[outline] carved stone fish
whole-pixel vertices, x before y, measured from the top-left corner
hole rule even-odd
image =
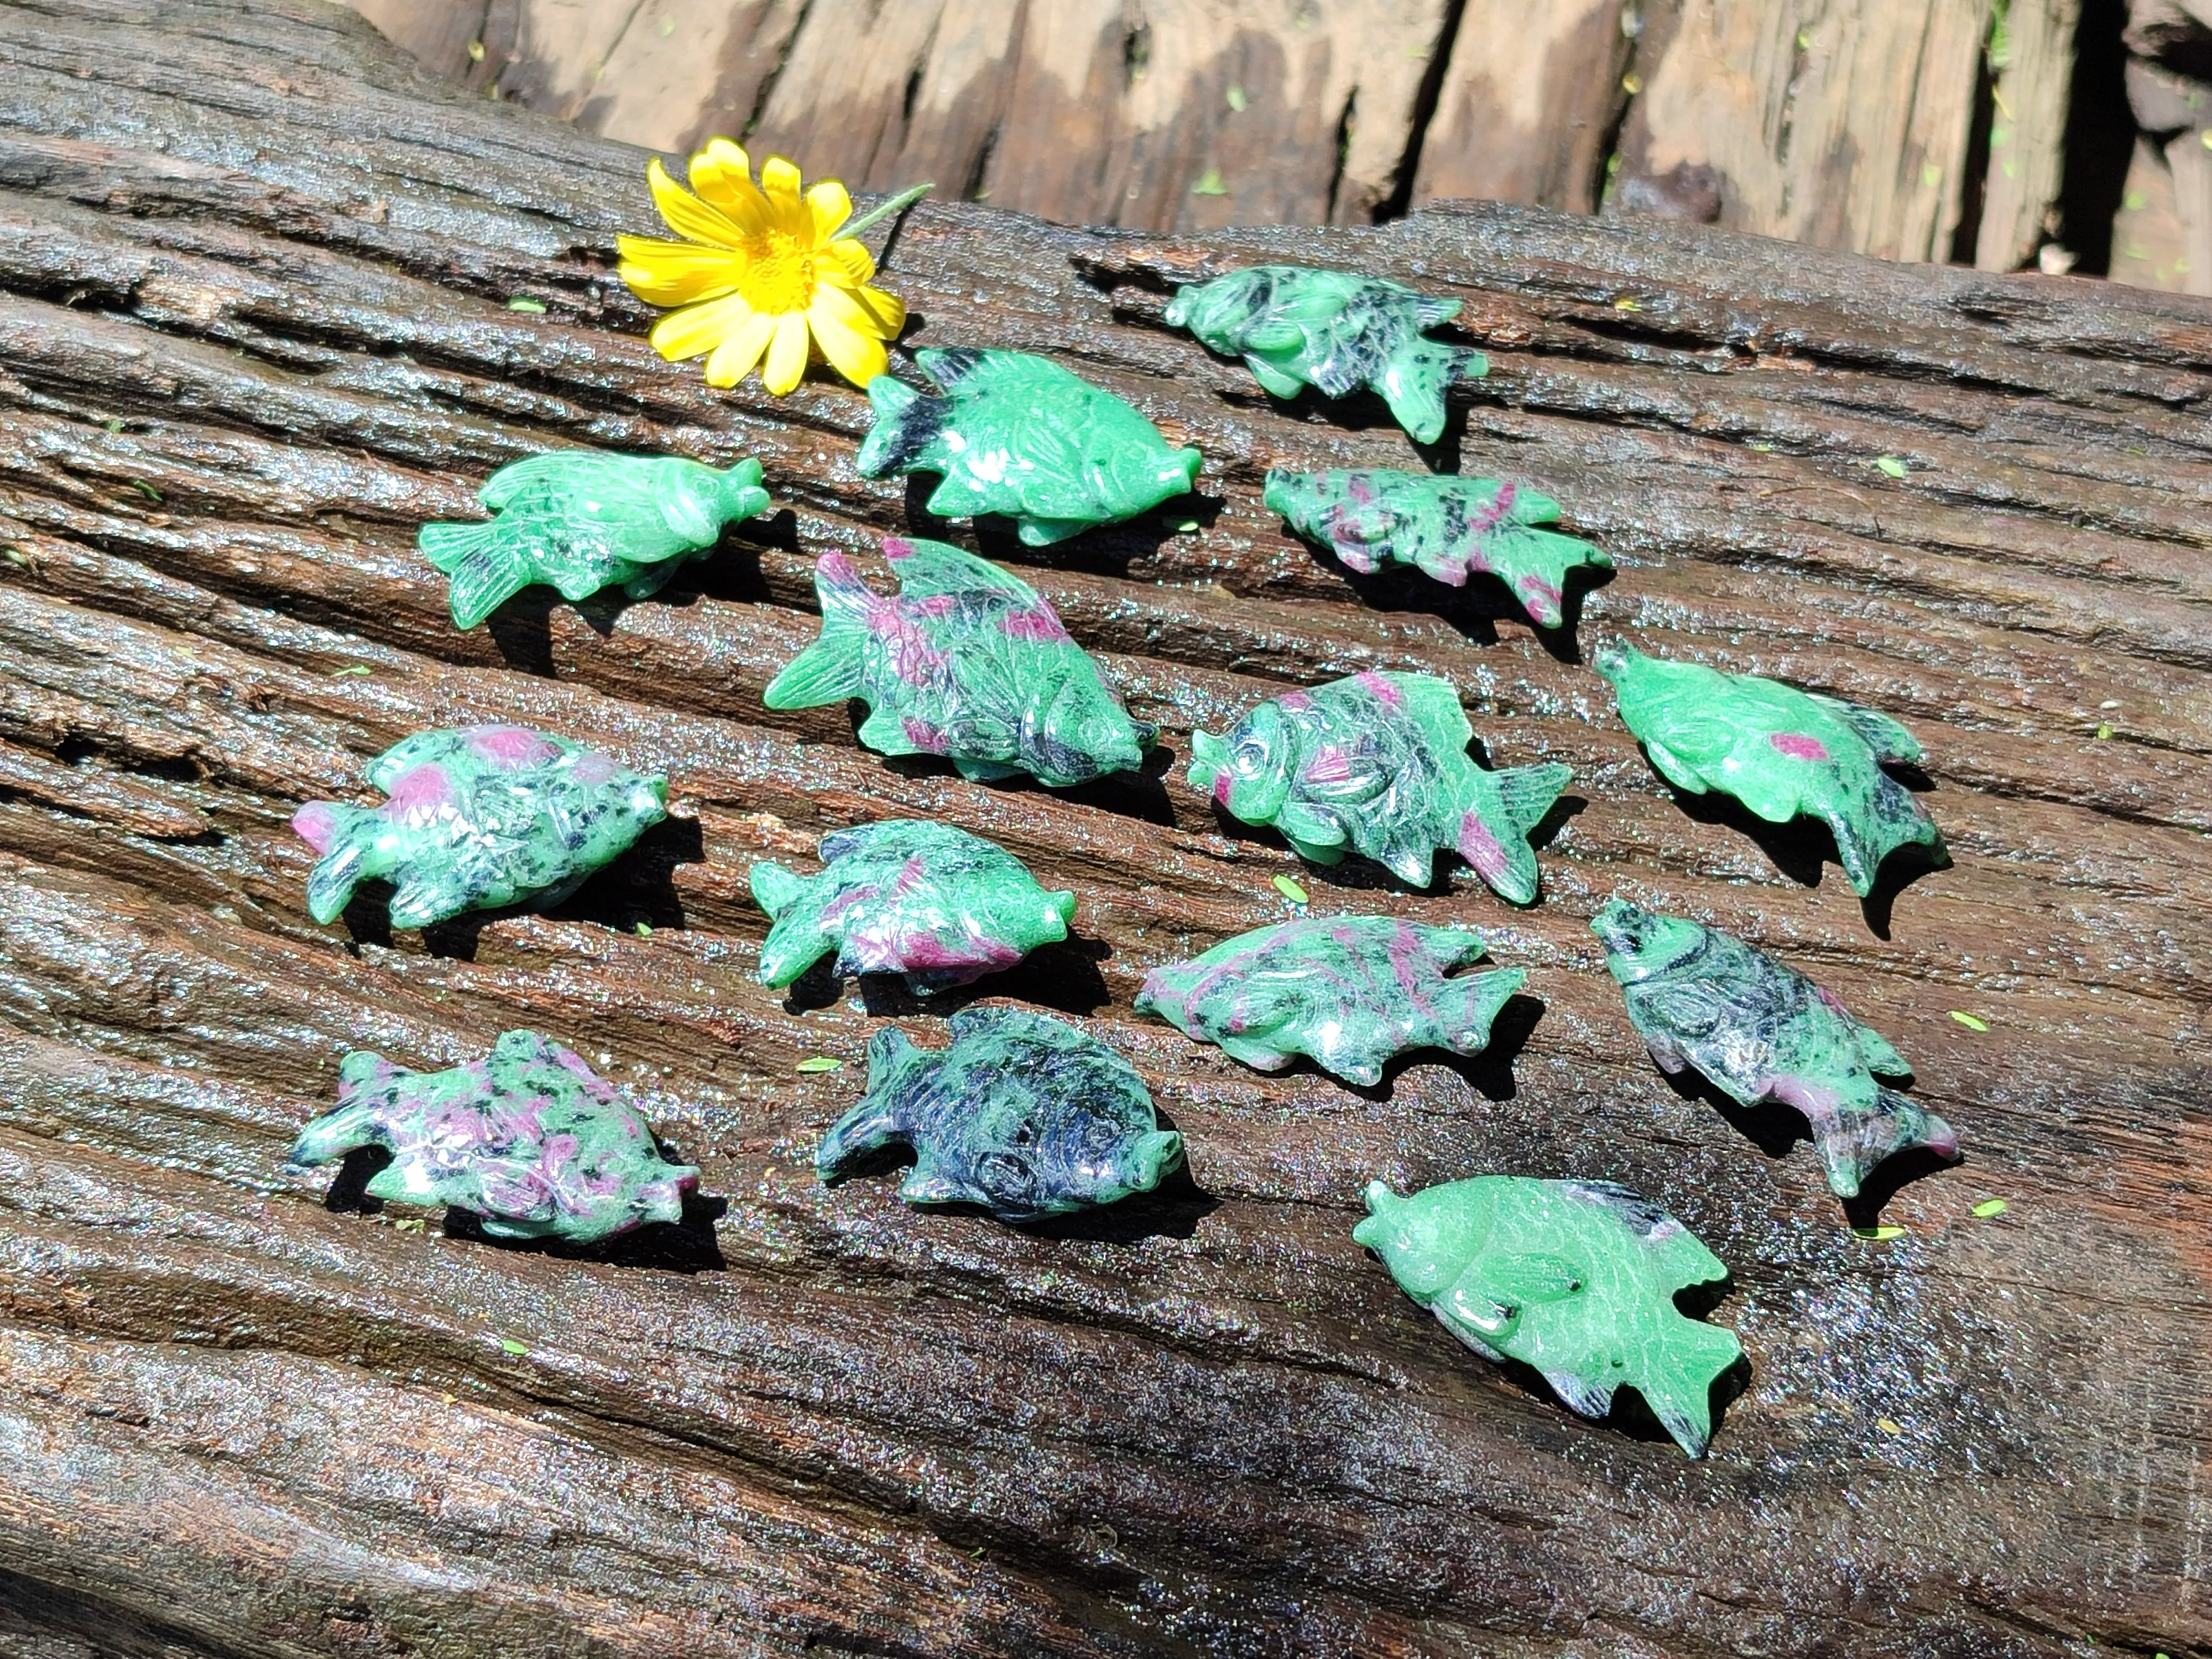
[[[748,459],[720,471],[690,459],[564,451],[529,457],[495,471],[479,493],[479,501],[496,516],[489,523],[429,523],[418,532],[418,547],[435,568],[451,577],[450,609],[456,627],[471,629],[526,585],[546,582],[573,603],[617,584],[633,599],[658,592],[683,563],[714,548],[725,526],[757,515],[770,505],[758,461]]]
[[[1183,1162],[1181,1134],[1159,1128],[1152,1099],[1134,1069],[1115,1051],[1063,1021],[1018,1009],[994,1006],[964,1008],[950,1021],[952,1046],[938,1053],[918,1049],[896,1030],[884,1030],[871,1042],[867,1093],[830,1129],[817,1154],[817,1170],[826,1182],[866,1152],[892,1144],[912,1146],[917,1160],[898,1192],[910,1204],[971,1203],[986,1206],[1002,1219],[1018,1223],[1115,1201],[1153,1188]]]
[[[890,374],[879,375],[866,388],[877,417],[856,462],[863,477],[933,471],[942,477],[927,504],[929,513],[948,518],[1001,513],[1014,519],[1021,541],[1033,546],[1059,542],[1094,525],[1127,519],[1192,489],[1202,459],[1196,448],[1172,448],[1155,427],[1132,406],[1045,357],[1011,351],[939,349],[917,351],[916,362],[945,392],[931,398]]]
[[[1947,860],[1940,830],[1911,792],[1882,769],[1884,763],[1917,763],[1923,748],[1899,722],[1875,711],[1761,678],[1723,673],[1702,665],[1653,659],[1616,639],[1600,642],[1591,665],[1613,684],[1620,716],[1663,779],[1692,794],[1717,788],[1769,823],[1784,823],[1803,813],[1828,824],[1850,884],[1863,899],[1871,892],[1884,859],[1900,847],[1920,844],[1939,864]]]
[[[900,973],[916,994],[928,994],[1012,966],[1036,947],[1065,939],[1076,905],[1073,892],[1044,890],[1020,860],[992,842],[947,824],[893,819],[839,831],[823,838],[818,850],[827,866],[814,877],[801,877],[768,861],[754,865],[749,878],[755,898],[775,921],[762,952],[759,979],[774,988],[790,985],[834,947],[841,974]]]
[[[1724,1265],[1676,1219],[1631,1189],[1613,1183],[1492,1176],[1452,1182],[1401,1198],[1379,1180],[1365,1189],[1370,1216],[1353,1228],[1352,1238],[1376,1252],[1402,1290],[1431,1311],[1453,1335],[1486,1359],[1516,1359],[1538,1370],[1563,1403],[1585,1417],[1603,1417],[1620,1386],[1634,1387],[1684,1452],[1699,1457],[1711,1438],[1711,1384],[1742,1358],[1734,1333],[1683,1316],[1673,1301],[1676,1291],[1727,1277]]]
[[[1481,935],[1372,915],[1301,919],[1242,934],[1191,960],[1151,969],[1133,1005],[1136,1012],[1157,1014],[1195,1040],[1213,1042],[1237,1060],[1262,1071],[1278,1071],[1302,1053],[1334,1074],[1362,1086],[1379,1084],[1386,1063],[1401,1050],[1437,1046],[1469,1057],[1484,1051],[1497,1013],[1526,980],[1524,969],[1501,970],[1451,978],[1447,970],[1480,959],[1486,950]]]
[[[1189,783],[1243,822],[1276,826],[1301,856],[1323,866],[1340,863],[1350,849],[1377,860],[1413,886],[1430,884],[1437,850],[1456,850],[1501,896],[1518,904],[1534,902],[1540,876],[1528,838],[1572,776],[1570,767],[1556,763],[1493,771],[1478,769],[1465,751],[1473,732],[1451,685],[1438,677],[1370,671],[1304,691],[1291,692],[1258,705],[1224,738],[1194,731]]]
[[[1389,563],[1411,565],[1448,586],[1464,586],[1470,574],[1496,574],[1539,626],[1555,629],[1563,623],[1562,599],[1569,571],[1577,567],[1613,568],[1610,555],[1587,543],[1542,527],[1559,518],[1559,504],[1534,489],[1507,481],[1373,469],[1299,473],[1278,468],[1267,474],[1263,500],[1299,534],[1327,546],[1352,570],[1370,574]]]
[[[859,696],[872,708],[858,734],[865,745],[887,755],[934,754],[946,757],[965,778],[995,781],[1026,773],[1054,787],[1084,783],[1116,770],[1139,770],[1158,728],[1133,721],[1090,656],[1070,638],[1051,605],[1018,579],[976,556],[944,544],[886,538],[883,547],[901,582],[897,599],[884,599],[868,587],[850,560],[833,551],[817,560],[815,580],[823,617],[821,637],[776,676],[763,696],[769,708],[804,708]]]
[[[303,1128],[289,1158],[295,1166],[325,1165],[362,1146],[381,1146],[393,1152],[392,1161],[368,1182],[366,1194],[379,1200],[421,1205],[445,1204],[479,1215],[484,1232],[496,1237],[596,1243],[646,1223],[679,1221],[684,1195],[699,1184],[699,1169],[667,1163],[644,1119],[575,1054],[530,1030],[504,1032],[489,1057],[442,1072],[411,1073],[368,1050],[349,1054],[341,1064],[339,1105]]]
[[[418,732],[378,757],[368,769],[368,781],[389,798],[374,809],[313,800],[295,812],[291,826],[322,855],[307,883],[309,912],[325,926],[339,917],[360,881],[387,877],[396,884],[388,916],[394,927],[422,927],[468,912],[522,903],[556,904],[665,816],[666,781],[635,774],[581,744],[516,725]]]
[[[1267,392],[1288,399],[1309,384],[1333,400],[1369,387],[1382,395],[1397,422],[1418,443],[1432,443],[1441,436],[1446,419],[1445,390],[1454,380],[1484,377],[1489,367],[1483,353],[1425,338],[1421,331],[1449,321],[1461,312],[1462,301],[1429,298],[1398,283],[1345,272],[1285,265],[1253,267],[1178,289],[1164,313],[1169,325],[1186,328],[1206,346],[1224,355],[1240,356]]]
[[[1592,921],[1592,930],[1605,944],[1608,968],[1623,988],[1630,1018],[1657,1063],[1670,1074],[1694,1067],[1740,1105],[1779,1101],[1806,1116],[1831,1190],[1844,1199],[1856,1196],[1867,1175],[1895,1152],[1919,1146],[1947,1158],[1958,1156],[1958,1138],[1949,1125],[1911,1099],[1878,1085],[1877,1075],[1909,1081],[1911,1068],[1887,1040],[1850,1015],[1836,998],[1778,960],[1730,935],[1688,920],[1650,914],[1616,897]]]

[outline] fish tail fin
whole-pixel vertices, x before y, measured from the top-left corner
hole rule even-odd
[[[339,1106],[313,1119],[301,1128],[288,1156],[287,1163],[302,1168],[326,1164],[362,1146],[379,1142],[382,1138],[374,1115],[373,1103],[348,1099],[357,1085],[357,1079],[349,1079],[348,1072],[361,1070],[357,1063],[366,1061],[370,1068],[386,1066],[381,1056],[364,1050],[348,1055],[341,1068],[341,1099]]]
[[[1448,981],[1437,997],[1438,1036],[1441,1045],[1460,1054],[1470,1055],[1480,1053],[1489,1042],[1492,1026],[1498,1013],[1527,980],[1526,970],[1518,968],[1472,974]]]
[[[876,376],[866,389],[874,412],[874,421],[857,457],[857,469],[863,477],[877,479],[915,464],[943,428],[950,414],[950,399],[929,396],[890,374]]]
[[[1487,361],[1482,352],[1418,337],[1407,340],[1384,363],[1378,388],[1397,421],[1417,443],[1433,443],[1442,435],[1446,418],[1445,392],[1457,380],[1481,378],[1487,374]]]
[[[1921,1146],[1942,1158],[1956,1158],[1960,1152],[1957,1133],[1947,1121],[1911,1098],[1889,1089],[1876,1089],[1876,1110],[1841,1116],[1839,1121],[1821,1124],[1815,1138],[1830,1188],[1841,1198],[1856,1198],[1866,1176],[1891,1156]]]
[[[319,801],[305,804],[294,817],[291,826],[322,855],[307,878],[307,896],[310,914],[319,925],[329,925],[343,913],[358,883],[387,874],[397,862],[394,852],[383,840],[384,822],[375,811],[337,803]]]
[[[418,548],[434,568],[450,577],[449,606],[454,624],[464,631],[477,625],[532,580],[524,562],[506,550],[496,523],[429,523],[418,531]]]
[[[1877,773],[1872,788],[1875,823],[1872,835],[1863,834],[1854,817],[1840,811],[1826,819],[1836,842],[1839,860],[1856,893],[1862,898],[1870,896],[1881,866],[1891,854],[1911,844],[1925,847],[1939,868],[1949,861],[1939,828],[1907,787],[1887,773]]]
[[[1742,1349],[1735,1334],[1721,1327],[1683,1317],[1672,1322],[1664,1345],[1654,1345],[1652,1363],[1636,1383],[1648,1407],[1684,1451],[1694,1458],[1703,1455],[1712,1433],[1711,1394],[1712,1383],[1741,1359]]]
[[[773,919],[779,918],[811,884],[811,880],[767,860],[755,864],[749,873],[749,886],[757,904]]]
[[[815,1161],[818,1176],[828,1181],[851,1161],[884,1146],[909,1141],[910,1131],[897,1104],[897,1092],[893,1086],[899,1073],[921,1052],[896,1028],[879,1031],[869,1046],[869,1087],[861,1099],[831,1127],[817,1150]]]
[[[1464,802],[1456,844],[1458,851],[1494,890],[1511,902],[1525,904],[1535,900],[1540,878],[1536,856],[1528,839],[1572,777],[1571,769],[1563,763],[1549,763],[1479,775]],[[1493,790],[1497,805],[1494,823],[1485,812],[1486,799]]]
[[[780,709],[812,707],[853,696],[861,690],[862,660],[868,606],[877,597],[846,556],[834,552],[823,555],[816,563],[815,585],[822,616],[822,635],[779,673],[763,694],[766,707]]]

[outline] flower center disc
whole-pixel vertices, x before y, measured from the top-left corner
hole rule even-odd
[[[805,311],[811,303],[814,284],[814,268],[810,249],[788,234],[773,232],[748,240],[749,265],[740,291],[757,311],[775,314]]]

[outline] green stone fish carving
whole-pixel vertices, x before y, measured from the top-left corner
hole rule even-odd
[[[1784,823],[1802,814],[1819,817],[1832,830],[1843,867],[1858,896],[1869,896],[1884,859],[1902,846],[1922,845],[1939,864],[1947,860],[1940,830],[1910,790],[1882,769],[1885,764],[1917,764],[1923,750],[1905,727],[1884,714],[1767,679],[1650,658],[1616,639],[1599,643],[1591,665],[1614,686],[1620,716],[1663,779],[1692,794],[1717,788],[1767,822]]]
[[[1309,384],[1333,400],[1368,387],[1381,394],[1401,426],[1419,443],[1433,443],[1441,436],[1446,421],[1445,389],[1455,380],[1486,376],[1488,362],[1482,352],[1426,339],[1421,331],[1456,318],[1462,301],[1430,298],[1395,283],[1344,272],[1284,265],[1248,268],[1178,290],[1164,313],[1169,325],[1185,328],[1215,352],[1241,357],[1267,392],[1288,399]]]
[[[912,1146],[917,1160],[898,1191],[909,1204],[975,1203],[986,1206],[1004,1221],[1023,1222],[1113,1202],[1152,1188],[1182,1164],[1181,1134],[1158,1128],[1155,1108],[1137,1072],[1117,1052],[1065,1022],[1013,1007],[964,1008],[951,1019],[951,1047],[934,1052],[918,1049],[896,1030],[882,1030],[871,1042],[867,1093],[829,1132],[817,1154],[817,1173],[829,1182],[867,1152],[891,1145]]]
[[[1323,866],[1340,863],[1350,849],[1376,860],[1413,886],[1430,884],[1437,850],[1456,850],[1493,890],[1514,903],[1533,902],[1540,883],[1535,855],[1527,839],[1572,776],[1570,767],[1554,763],[1493,771],[1479,769],[1465,753],[1472,730],[1451,684],[1435,676],[1368,671],[1307,691],[1293,691],[1256,706],[1225,738],[1194,730],[1188,781],[1242,821],[1277,827],[1301,856]]]
[[[1711,1438],[1711,1385],[1742,1358],[1734,1333],[1683,1316],[1673,1301],[1675,1291],[1727,1277],[1724,1265],[1679,1221],[1631,1189],[1613,1183],[1490,1176],[1449,1182],[1401,1198],[1379,1180],[1365,1189],[1369,1216],[1353,1228],[1353,1239],[1376,1252],[1400,1286],[1467,1346],[1493,1362],[1510,1358],[1536,1369],[1564,1404],[1589,1418],[1604,1417],[1619,1387],[1633,1386],[1684,1452],[1699,1457]]]
[[[1486,953],[1480,934],[1371,915],[1301,919],[1245,933],[1189,960],[1151,969],[1134,1003],[1135,1012],[1157,1014],[1195,1040],[1213,1042],[1237,1060],[1262,1071],[1277,1071],[1304,1053],[1333,1074],[1363,1086],[1376,1085],[1389,1060],[1402,1050],[1437,1046],[1469,1057],[1484,1051],[1497,1013],[1525,981],[1525,970],[1510,969],[1448,978],[1449,969],[1475,962]]]
[[[1631,1020],[1662,1069],[1674,1075],[1693,1067],[1741,1105],[1779,1101],[1805,1115],[1832,1192],[1846,1199],[1856,1196],[1866,1176],[1886,1158],[1912,1147],[1924,1147],[1946,1158],[1959,1155],[1957,1133],[1940,1117],[1876,1082],[1877,1075],[1909,1081],[1911,1069],[1889,1042],[1850,1015],[1835,997],[1783,963],[1727,933],[1685,919],[1654,915],[1615,897],[1590,924],[1605,945],[1608,968],[1622,987]]]
[[[325,1165],[363,1146],[386,1146],[394,1157],[363,1188],[374,1199],[419,1205],[445,1204],[477,1214],[486,1234],[501,1238],[595,1243],[647,1223],[679,1221],[684,1195],[699,1184],[699,1169],[667,1163],[644,1119],[574,1052],[529,1030],[504,1032],[489,1058],[436,1073],[411,1073],[368,1050],[349,1054],[340,1066],[339,1105],[304,1127],[289,1157],[294,1166]]]
[[[1303,537],[1327,546],[1352,570],[1371,574],[1391,562],[1414,566],[1433,579],[1455,586],[1465,586],[1470,574],[1491,573],[1501,578],[1537,625],[1555,629],[1564,622],[1562,604],[1568,572],[1581,566],[1611,569],[1611,556],[1587,543],[1542,527],[1559,518],[1559,504],[1534,489],[1506,481],[1373,469],[1299,473],[1278,467],[1267,474],[1263,501]]]
[[[900,580],[899,597],[887,599],[869,588],[848,557],[833,551],[819,557],[814,576],[823,617],[821,637],[779,673],[763,694],[767,707],[780,709],[810,707],[858,696],[872,708],[858,734],[866,745],[886,755],[941,754],[967,779],[998,780],[1028,773],[1050,787],[1072,787],[1119,770],[1140,770],[1158,728],[1133,721],[1091,658],[1070,638],[1051,605],[1018,579],[975,555],[938,542],[886,538],[883,548]]]
[[[927,503],[928,512],[946,519],[999,513],[1014,519],[1021,541],[1036,547],[1059,542],[1095,525],[1128,519],[1192,488],[1202,459],[1197,448],[1172,448],[1155,427],[1131,405],[1044,357],[1012,351],[933,349],[916,352],[916,362],[945,392],[931,398],[890,374],[877,376],[866,388],[876,417],[856,463],[864,477],[932,471],[943,477]]]
[[[1038,946],[1066,939],[1076,904],[1073,891],[1046,891],[1021,861],[991,842],[947,824],[893,819],[839,831],[823,838],[818,851],[827,867],[814,877],[801,877],[769,861],[753,865],[749,878],[755,898],[775,921],[762,953],[758,978],[771,988],[789,986],[831,949],[838,949],[836,969],[844,974],[899,973],[916,994],[929,994],[1010,967]]]
[[[389,798],[374,809],[325,801],[308,801],[294,817],[291,826],[321,855],[307,882],[308,908],[315,921],[327,925],[341,915],[360,882],[386,877],[395,882],[388,917],[394,927],[422,927],[462,914],[521,903],[556,904],[665,816],[666,781],[632,773],[581,744],[516,725],[416,733],[377,757],[368,769],[368,781]]]
[[[479,491],[479,501],[496,516],[489,523],[429,523],[419,531],[417,545],[433,565],[451,578],[450,606],[455,626],[466,630],[480,623],[516,592],[534,583],[549,583],[572,604],[616,584],[631,599],[643,599],[659,591],[684,562],[713,549],[726,526],[758,514],[770,505],[758,461],[745,459],[723,472],[685,459],[562,451],[531,457],[498,469]]]

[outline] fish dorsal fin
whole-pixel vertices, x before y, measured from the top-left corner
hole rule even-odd
[[[1029,605],[1038,599],[1033,589],[1016,577],[983,558],[951,545],[928,540],[885,538],[884,552],[899,581],[902,598],[916,599],[986,590],[1006,592]]]
[[[1923,757],[1921,744],[1903,725],[1885,714],[1821,694],[1808,693],[1813,701],[1836,714],[1867,741],[1879,760],[1893,763],[1914,763]]]
[[[1448,756],[1463,753],[1473,731],[1451,683],[1436,676],[1395,672],[1376,676],[1399,690],[1408,714],[1423,730],[1440,754]]]
[[[1462,312],[1464,302],[1457,300],[1447,300],[1425,296],[1417,301],[1415,308],[1418,328],[1427,329],[1451,320]]]
[[[1571,768],[1562,763],[1546,763],[1501,769],[1492,774],[1504,811],[1516,829],[1524,836],[1540,823],[1572,778]]]
[[[1015,355],[971,348],[929,348],[916,352],[915,360],[924,372],[942,388],[949,389],[962,382],[980,378],[988,381],[994,369],[1003,365],[996,361]]]
[[[1064,1023],[1021,1008],[1000,1006],[965,1007],[953,1016],[948,1025],[956,1042],[970,1036],[991,1034],[1005,1036],[1048,1035],[1057,1041],[1073,1029]]]

